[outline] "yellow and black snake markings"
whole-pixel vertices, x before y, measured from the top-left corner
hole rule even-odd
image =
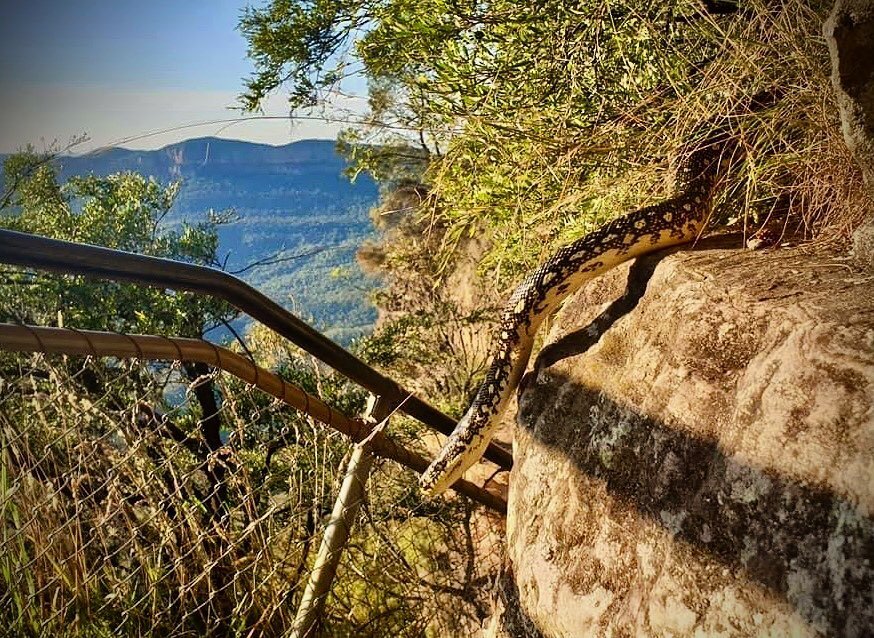
[[[536,332],[542,321],[566,298],[594,277],[634,257],[695,239],[702,230],[711,206],[724,155],[729,152],[730,140],[724,132],[717,132],[690,154],[677,176],[677,193],[669,199],[656,205],[642,208],[610,222],[582,238],[562,248],[523,281],[512,294],[501,316],[495,349],[488,372],[473,401],[438,455],[420,479],[421,487],[432,496],[445,490],[481,457],[502,414],[527,365]]]

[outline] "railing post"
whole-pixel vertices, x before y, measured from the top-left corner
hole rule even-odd
[[[321,544],[315,563],[299,605],[290,636],[294,638],[315,638],[326,599],[336,574],[338,564],[351,532],[364,496],[364,492],[374,458],[370,450],[370,444],[366,442],[355,446]],[[371,395],[365,417],[377,423],[389,416],[391,407],[386,400]]]

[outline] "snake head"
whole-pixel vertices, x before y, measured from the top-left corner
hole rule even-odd
[[[477,427],[476,419],[472,419],[473,410],[469,410],[459,421],[436,458],[421,476],[419,483],[427,498],[432,498],[442,493],[460,478],[464,472],[481,458],[487,447],[490,439],[489,432],[482,428]]]

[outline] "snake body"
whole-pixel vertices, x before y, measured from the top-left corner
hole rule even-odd
[[[729,138],[724,132],[711,135],[690,153],[678,172],[676,194],[659,204],[642,208],[611,221],[578,240],[563,247],[533,272],[516,288],[502,312],[489,370],[472,403],[447,440],[436,458],[420,478],[420,485],[428,496],[439,494],[451,485],[482,456],[513,392],[525,371],[536,333],[543,320],[582,285],[619,264],[641,255],[695,240],[702,231],[713,202],[715,188],[728,154]]]

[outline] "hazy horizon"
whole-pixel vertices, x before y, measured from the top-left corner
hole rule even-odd
[[[234,124],[222,120],[256,117],[233,110],[252,66],[246,58],[246,41],[236,30],[240,12],[248,3],[243,0],[220,0],[180,3],[164,0],[145,4],[131,0],[99,0],[75,5],[46,0],[10,5],[0,26],[0,89],[4,97],[4,108],[0,118],[0,153],[11,153],[30,144],[40,150],[67,146],[73,138],[85,134],[90,139],[69,151],[77,155],[104,147],[119,146],[133,150],[153,150],[187,139],[208,136],[279,145],[302,139],[333,139],[346,124],[342,120],[355,119],[365,108],[366,83],[362,77],[352,77],[342,88],[352,97],[341,97],[326,111],[295,113],[310,118],[325,117],[329,120],[289,118],[285,94],[273,94],[264,105],[264,114],[274,119],[249,119]]]
[[[279,148],[298,143],[313,142],[323,142],[336,143],[336,139],[329,137],[306,137],[296,138],[286,142],[263,142],[222,135],[193,135],[190,137],[186,137],[158,146],[143,148],[123,144],[102,146],[85,151],[77,152],[75,147],[58,155],[62,157],[70,156],[77,157],[95,156],[112,149],[133,152],[150,152],[159,151],[175,145],[207,139],[216,139],[222,141],[242,143]],[[0,156],[7,156],[16,152],[4,151],[0,150]]]

